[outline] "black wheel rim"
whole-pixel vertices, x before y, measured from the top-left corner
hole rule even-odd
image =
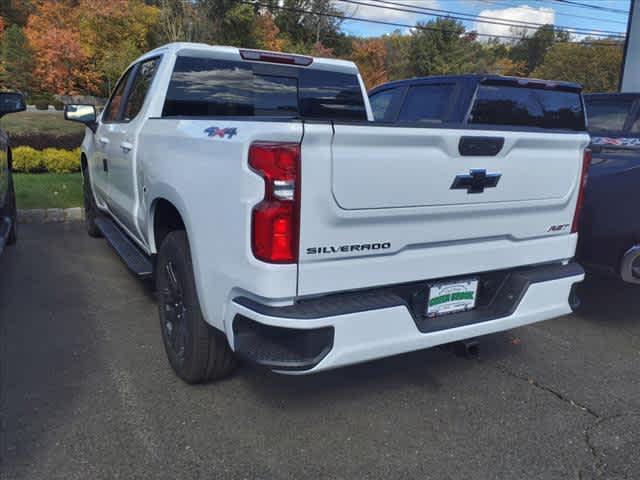
[[[163,300],[163,329],[169,346],[173,351],[178,361],[182,362],[184,358],[187,341],[187,322],[186,318],[187,310],[179,277],[176,273],[173,262],[170,261],[165,265],[163,274],[165,279],[166,287],[162,290]]]

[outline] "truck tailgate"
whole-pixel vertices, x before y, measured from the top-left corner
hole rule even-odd
[[[301,220],[298,294],[306,295],[461,275],[572,258],[577,238],[570,231],[576,204],[584,149],[590,141],[587,133],[565,133],[393,127],[377,125],[306,124],[302,143]],[[459,151],[461,137],[501,137],[505,144],[495,156],[462,156]],[[480,178],[477,184],[488,185],[482,192],[473,193],[465,186],[452,189],[456,177],[466,178],[474,169],[501,176],[494,188]]]
[[[582,153],[578,148],[580,142],[575,134],[552,134],[505,132],[467,132],[459,130],[364,126],[345,128],[337,125],[333,141],[332,164],[333,169],[332,188],[336,201],[341,208],[348,210],[383,208],[400,208],[424,206],[467,205],[534,200],[561,199],[571,192],[581,168]],[[457,175],[468,175],[471,169],[483,169],[490,175],[501,174],[497,187],[485,189],[482,193],[468,194],[463,182],[459,189],[450,188]],[[461,156],[458,150],[462,137],[475,139],[479,145],[485,140],[492,145],[504,142],[502,149],[494,156]]]

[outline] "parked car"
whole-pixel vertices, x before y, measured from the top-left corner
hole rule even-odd
[[[579,243],[577,253],[579,261],[592,273],[618,278],[630,283],[640,283],[640,220],[635,207],[640,201],[640,94],[626,94],[590,94],[584,96],[587,112],[593,159],[589,170],[584,209],[580,225]]]
[[[8,134],[4,130],[0,129],[0,255],[6,246],[16,243],[17,215],[16,200],[12,172],[12,156]],[[3,115],[26,110],[26,105],[25,100],[21,93],[15,92],[0,92],[0,119]]]
[[[473,110],[475,121],[443,127],[432,122],[396,125],[374,123],[362,80],[353,62],[199,44],[170,44],[142,56],[126,70],[100,117],[91,106],[69,105],[65,116],[88,125],[81,154],[89,235],[103,234],[136,274],[156,278],[162,335],[169,360],[176,373],[188,383],[218,378],[231,372],[236,355],[281,372],[309,373],[488,334],[566,314],[571,286],[583,279],[583,269],[572,261],[577,237],[572,226],[578,209],[588,141],[579,87],[572,84],[525,84],[494,78],[481,82]],[[529,96],[533,90],[549,118],[540,120],[524,107],[524,119],[496,114],[504,104]]]

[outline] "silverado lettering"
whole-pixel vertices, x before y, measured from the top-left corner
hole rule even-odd
[[[380,250],[391,249],[391,242],[386,242],[384,243],[373,243],[359,244],[336,246],[312,247],[306,249],[307,256],[308,255],[329,254],[342,252],[344,253],[348,252],[361,251]]]

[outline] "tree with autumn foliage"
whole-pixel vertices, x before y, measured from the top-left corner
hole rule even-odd
[[[87,57],[91,69],[100,75],[100,80],[96,94],[107,96],[126,67],[139,56],[149,49],[149,38],[151,30],[158,24],[160,12],[158,8],[147,5],[141,0],[80,0],[80,9],[82,13],[80,21],[81,44]]]
[[[272,14],[268,11],[258,15],[254,22],[254,33],[258,41],[258,48],[273,51],[283,51],[287,41],[280,36],[280,29],[276,24]]]
[[[95,93],[99,90],[100,74],[91,68],[90,58],[81,42],[80,19],[81,12],[72,1],[60,1],[44,0],[38,4],[35,11],[29,16],[25,30],[25,34],[34,53],[34,79],[37,84],[36,88],[42,92],[66,94],[74,94],[86,92]]]
[[[386,50],[384,40],[379,38],[364,40],[354,40],[353,42],[351,59],[358,65],[361,75],[368,89],[385,82],[389,80],[386,65]]]
[[[104,96],[108,94],[116,80],[127,65],[148,48],[148,38],[152,27],[158,23],[159,9],[148,5],[141,0],[65,0],[60,1],[44,0],[39,2],[27,21],[25,32],[34,55],[34,75],[37,89],[43,92],[62,94],[90,93]]]
[[[6,27],[16,24],[21,27],[25,26],[28,16],[32,12],[35,2],[32,0],[0,0],[0,17],[3,17],[3,21]]]

